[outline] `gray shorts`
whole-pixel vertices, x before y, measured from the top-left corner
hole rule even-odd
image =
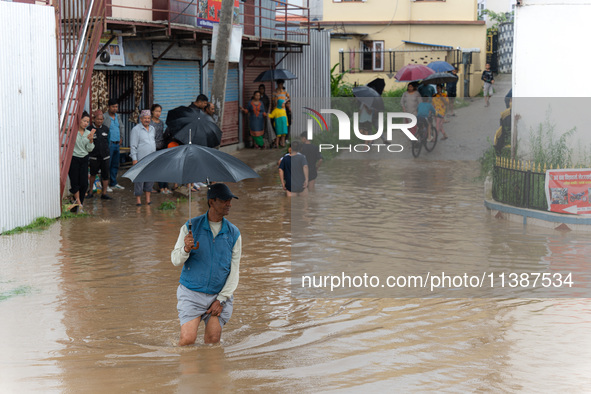
[[[134,195],[136,196],[140,196],[144,193],[141,192],[152,192],[154,182],[137,182],[135,183],[134,184]]]
[[[211,295],[199,292],[193,291],[180,284],[177,290],[177,308],[181,326],[194,319],[200,317],[204,322],[207,325],[210,315],[205,313],[213,302],[217,299],[217,294]],[[221,314],[218,318],[221,326],[223,327],[229,320],[233,311],[233,297],[230,297],[226,302]]]
[[[483,96],[485,97],[490,96],[488,97],[492,96],[493,92],[493,84],[491,83],[485,82],[483,88]]]

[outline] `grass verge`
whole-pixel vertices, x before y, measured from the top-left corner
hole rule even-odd
[[[87,217],[91,215],[84,213],[78,213],[80,214],[73,213],[68,210],[63,205],[62,210],[62,214],[57,218],[38,217],[31,223],[25,226],[20,226],[8,231],[1,233],[1,235],[11,235],[20,233],[24,232],[41,231],[47,229],[50,225],[54,223],[58,220],[64,219],[68,219],[78,217]]]

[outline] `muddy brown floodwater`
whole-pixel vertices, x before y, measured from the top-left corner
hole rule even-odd
[[[156,206],[172,197],[156,195],[154,206],[135,207],[130,189],[113,193],[113,202],[89,201],[85,207],[94,216],[58,222],[45,231],[0,237],[0,393],[81,393],[310,392],[502,391],[507,392],[587,391],[591,383],[591,304],[587,298],[536,299],[532,298],[397,298],[360,296],[353,298],[293,296],[291,275],[292,207],[280,190],[275,172],[269,169],[260,179],[229,185],[238,196],[228,218],[242,230],[244,248],[232,319],[224,329],[221,346],[203,345],[202,325],[196,346],[177,348],[179,328],[176,309],[176,290],[180,269],[170,264],[170,252],[188,213],[187,201],[173,211],[160,211]],[[374,251],[375,256],[395,258],[399,265],[431,260],[434,265],[456,262],[458,266],[476,264],[526,271],[539,267],[583,270],[589,262],[591,242],[587,234],[562,232],[496,220],[483,208],[481,183],[473,180],[479,171],[475,162],[398,160],[393,162],[333,160],[322,169],[316,190],[305,203],[307,230],[312,230],[309,247],[326,234],[348,240],[346,246],[333,246],[346,265],[358,244]],[[204,191],[193,204],[193,213],[205,213]],[[322,264],[322,251],[315,251],[310,261]]]

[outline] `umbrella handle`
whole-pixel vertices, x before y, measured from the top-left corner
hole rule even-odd
[[[192,230],[192,225],[189,221],[188,228],[189,232],[193,231]],[[198,249],[198,246],[192,246],[191,249],[194,250]]]

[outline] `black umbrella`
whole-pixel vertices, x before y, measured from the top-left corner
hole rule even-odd
[[[366,84],[366,86],[368,86],[375,90],[381,96],[383,92],[385,87],[385,80],[382,78],[377,78]]]
[[[244,179],[260,177],[257,173],[240,160],[224,152],[200,145],[189,144],[162,150],[150,154],[141,160],[123,175],[133,182],[167,182],[183,184],[214,181],[219,182],[237,182]],[[189,217],[190,215],[191,194],[189,191]]]
[[[457,82],[458,78],[457,76],[449,73],[439,72],[438,73],[434,73],[426,77],[422,80],[422,84],[432,84],[436,85],[441,84]]]
[[[372,88],[368,86],[357,86],[352,89],[354,95],[360,102],[364,104],[371,109],[379,111],[383,111],[385,107],[381,95],[377,91]]]
[[[277,69],[273,70],[267,70],[258,75],[254,82],[260,82],[277,80],[281,79],[284,80],[288,80],[297,79],[297,76],[285,69]]]
[[[244,179],[260,177],[257,173],[242,161],[224,152],[208,147],[193,144],[189,144],[157,151],[145,157],[123,175],[134,182],[167,182],[183,184],[198,182],[205,182],[209,179],[218,182],[237,182]]]
[[[167,134],[184,145],[190,143],[210,147],[220,146],[222,133],[220,129],[210,116],[202,111],[196,108],[182,106],[169,111],[166,121],[167,129]]]

